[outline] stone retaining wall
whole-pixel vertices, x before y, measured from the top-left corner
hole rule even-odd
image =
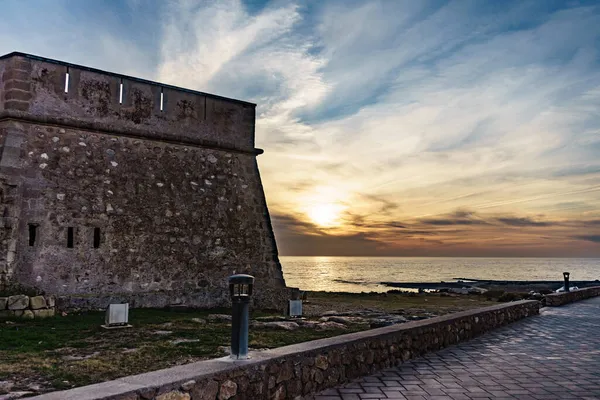
[[[556,293],[550,294],[545,296],[545,300],[546,306],[559,306],[573,302],[582,300],[593,297],[600,296],[600,286],[595,286],[571,291],[562,293]]]
[[[526,317],[538,314],[540,303],[536,301],[519,301],[434,318],[307,342],[265,351],[251,353],[251,359],[243,361],[234,361],[228,358],[214,359],[123,378],[112,381],[34,397],[35,400],[189,400],[264,399],[297,399],[343,383],[459,342],[471,339],[488,331]]]
[[[57,296],[56,301],[57,311],[77,310],[81,311],[96,310],[105,310],[110,304],[119,303],[129,303],[130,308],[158,308],[181,307],[206,309],[225,306],[231,307],[231,299],[229,293],[217,288],[203,291],[159,291],[136,293],[116,293],[90,296],[74,295]],[[279,288],[266,286],[252,296],[251,303],[253,307],[264,310],[270,310],[285,311],[286,302],[276,301],[276,299],[290,299],[300,291],[296,288],[286,287]]]
[[[52,296],[37,296],[31,297],[24,295],[15,295],[7,297],[0,297],[0,319],[3,319],[19,317],[26,319],[43,318],[55,316],[55,298]]]

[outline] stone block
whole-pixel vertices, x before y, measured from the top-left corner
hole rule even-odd
[[[127,394],[114,398],[114,400],[139,400],[139,398],[137,394],[133,393],[134,394]]]
[[[187,393],[183,393],[179,391],[172,391],[160,395],[156,397],[156,400],[190,400],[191,398],[189,394]]]
[[[8,297],[8,309],[11,310],[23,310],[29,307],[29,297],[25,295],[14,295],[16,296],[12,296]]]
[[[34,319],[35,316],[34,315],[33,311],[29,310],[24,310],[22,313],[21,318],[24,319]]]
[[[46,308],[46,301],[44,297],[42,296],[36,296],[30,298],[30,308],[34,310],[36,310]]]
[[[29,104],[26,102],[19,101],[15,100],[5,101],[5,109],[10,110],[24,111],[28,111],[29,109]]]
[[[5,319],[13,317],[13,312],[9,310],[0,310],[0,319]]]
[[[8,298],[6,297],[0,297],[0,310],[3,310],[7,309],[8,302]]]
[[[13,89],[15,89],[29,92],[31,90],[31,86],[30,82],[25,81],[11,80],[12,81],[7,81],[4,86],[5,91],[9,91]]]
[[[10,381],[0,381],[0,394],[4,394],[11,393],[14,383]],[[5,396],[0,396],[0,398],[3,398]]]
[[[4,97],[6,101],[12,100],[23,101],[27,102],[27,101],[31,100],[32,96],[32,94],[28,92],[20,90],[10,90],[5,93]]]
[[[275,400],[285,400],[286,398],[286,390],[284,385],[283,384],[279,386],[275,392],[272,398]]]
[[[35,318],[46,318],[53,317],[55,314],[55,309],[53,308],[49,308],[51,309],[45,309],[33,310],[33,315],[34,313]]]
[[[221,384],[221,385],[219,393],[219,400],[227,400],[233,397],[237,394],[237,383],[234,382],[230,380],[228,380]]]
[[[151,400],[155,398],[155,395],[157,391],[157,389],[153,388],[143,388],[137,392],[141,399],[146,400]]]
[[[195,386],[196,382],[197,381],[192,380],[184,382],[181,386],[181,389],[185,391],[189,391]]]
[[[232,321],[232,317],[231,315],[221,314],[209,314],[207,318],[208,321],[213,323],[226,322],[230,322]]]
[[[326,370],[327,369],[329,365],[327,357],[325,355],[319,354],[315,359],[315,366],[320,369],[322,370]]]
[[[215,400],[217,396],[219,388],[219,382],[211,380],[206,383],[197,383],[194,387],[190,392],[194,400]]]
[[[26,71],[22,70],[10,69],[3,73],[2,77],[2,81],[3,81],[7,82],[12,80],[27,81],[30,79],[30,73]]]
[[[26,58],[21,56],[10,58],[6,66],[10,69],[14,70],[18,70],[27,72],[31,72],[32,67],[31,64],[30,60]]]
[[[55,307],[55,297],[53,296],[46,296],[46,299],[45,297],[47,307],[51,308]]]

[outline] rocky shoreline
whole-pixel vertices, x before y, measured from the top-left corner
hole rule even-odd
[[[560,280],[521,281],[511,280],[488,280],[468,278],[454,278],[456,281],[426,282],[379,282],[383,285],[392,288],[445,291],[476,290],[503,290],[509,292],[518,292],[548,290],[555,291],[564,285],[564,281]],[[571,286],[575,286],[582,288],[596,286],[600,285],[600,280],[595,280],[591,281],[570,281]]]

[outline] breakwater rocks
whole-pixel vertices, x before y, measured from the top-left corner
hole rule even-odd
[[[0,319],[18,318],[29,319],[51,317],[55,315],[55,298],[52,296],[35,296],[31,297],[26,295],[12,295],[14,296],[0,297]]]
[[[416,321],[410,322],[252,353],[249,360],[238,361],[225,358],[203,361],[61,392],[55,392],[32,398],[38,400],[219,400],[299,399],[330,387],[336,386],[358,377],[367,375],[410,359],[480,335],[488,331],[526,317],[539,314],[539,301],[519,301]]]

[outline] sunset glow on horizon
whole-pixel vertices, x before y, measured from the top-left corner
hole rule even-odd
[[[322,227],[330,227],[339,224],[339,212],[334,204],[321,204],[313,207],[309,213],[309,217],[313,222]]]
[[[460,0],[392,1],[363,0],[315,2],[272,1],[125,1],[108,4],[31,1],[6,0],[2,5],[6,23],[0,26],[0,54],[21,51],[257,103],[256,146],[265,150],[258,161],[278,247],[282,255],[419,256],[477,256],[600,257],[600,5],[594,1],[537,1],[473,2]],[[18,33],[26,29],[38,33],[27,37]],[[94,29],[94,35],[74,34]]]

